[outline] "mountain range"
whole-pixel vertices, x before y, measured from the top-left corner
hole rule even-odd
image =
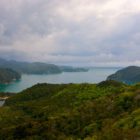
[[[88,71],[88,69],[84,68],[78,68],[67,66],[60,66],[53,64],[44,63],[40,62],[31,62],[33,63],[27,62],[21,62],[12,60],[8,60],[10,61],[0,58],[0,67],[5,68],[9,68],[18,72],[22,74],[55,74],[63,72],[73,72]]]
[[[88,68],[82,68],[67,66],[60,66],[52,64],[45,63],[39,62],[23,62],[11,60],[8,60],[10,61],[0,58],[0,84],[10,83],[14,80],[18,80],[20,79],[22,74],[58,74],[64,72],[84,72],[88,71]]]

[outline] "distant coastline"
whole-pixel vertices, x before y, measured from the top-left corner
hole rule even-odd
[[[46,83],[59,84],[64,83],[62,84],[73,83],[98,83],[106,79],[108,75],[112,74],[118,70],[120,69],[116,68],[109,69],[105,68],[98,68],[94,69],[96,68],[92,69],[87,70],[89,71],[83,72],[65,72],[54,74],[22,74],[22,76],[21,80],[16,81],[11,83],[12,84],[4,85],[0,85],[0,92],[14,92],[16,93],[21,91],[38,83]]]

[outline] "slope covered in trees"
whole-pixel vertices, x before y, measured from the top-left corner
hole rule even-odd
[[[21,75],[15,71],[11,70],[13,69],[0,68],[0,84],[10,83],[15,80],[19,80],[21,77]]]
[[[108,77],[107,79],[110,80],[114,80],[130,84],[140,82],[140,67],[136,66],[129,66],[129,67],[122,69],[116,72],[116,73],[109,76]]]
[[[120,83],[113,81],[107,81],[97,84],[63,84],[59,85],[45,84],[39,84],[32,87],[22,92],[10,97],[6,102],[4,106],[0,108],[0,138],[3,140],[11,139],[10,140],[22,139],[49,140],[116,140],[131,140],[140,139],[140,84],[130,86]]]
[[[13,60],[9,61],[2,59],[0,59],[0,67],[13,69],[14,70],[20,73],[31,74],[50,74],[57,73],[61,73],[61,71],[59,67],[55,65],[51,64],[42,63],[38,62],[31,63],[25,62],[11,61]]]

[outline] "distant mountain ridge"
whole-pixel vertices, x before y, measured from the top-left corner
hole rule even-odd
[[[83,68],[79,68],[60,66],[54,64],[50,64],[39,62],[31,62],[33,63],[27,62],[21,62],[12,60],[8,60],[10,61],[0,58],[0,67],[5,68],[9,68],[14,70],[22,74],[57,74],[63,72],[74,72],[87,71],[87,69]]]
[[[64,72],[86,72],[90,69],[86,68],[75,67],[69,66],[60,66],[60,69]]]
[[[140,82],[140,67],[138,66],[130,66],[125,68],[124,68],[116,72],[116,73],[109,76],[108,76],[107,80],[114,80],[126,83],[135,83]]]
[[[42,74],[57,73],[61,73],[61,71],[59,67],[53,64],[49,64],[37,62],[32,63],[26,62],[20,62],[11,60],[9,61],[2,59],[0,59],[0,67],[13,69],[14,70],[20,73],[31,74]]]

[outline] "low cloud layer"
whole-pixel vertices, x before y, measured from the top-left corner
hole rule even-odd
[[[1,0],[0,3],[0,57],[8,59],[12,59],[24,61],[40,61],[64,65],[73,65],[80,66],[84,65],[97,66],[117,66],[136,65],[140,65],[140,4],[139,0],[77,0],[15,0]]]

